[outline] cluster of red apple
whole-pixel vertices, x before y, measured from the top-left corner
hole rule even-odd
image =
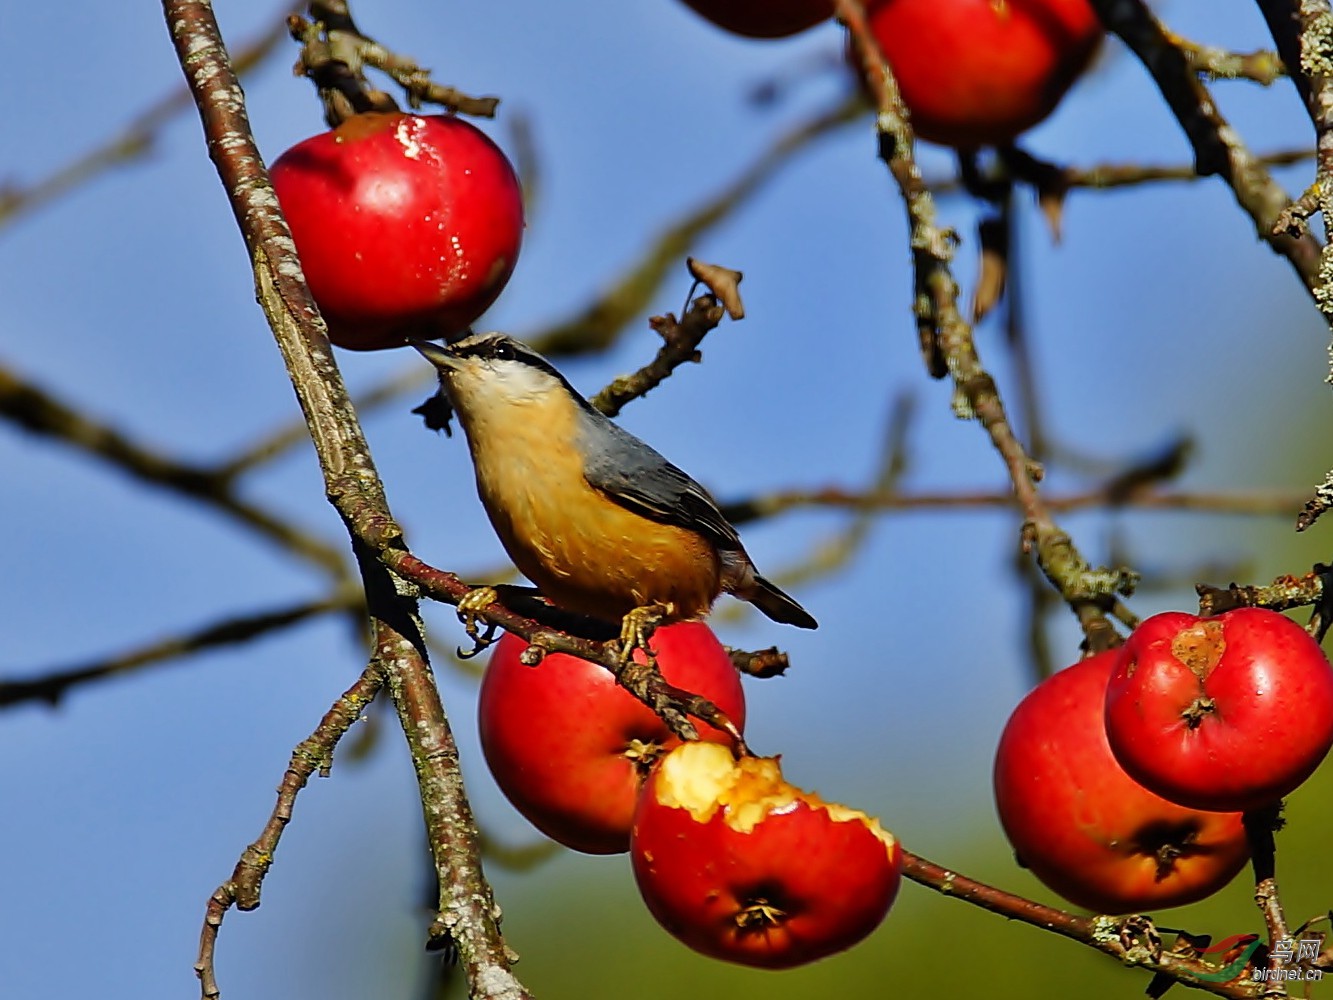
[[[1091,60],[1104,31],[1088,0],[869,0],[865,5],[868,26],[894,73],[917,137],[961,148],[1004,144],[1047,117]],[[830,19],[835,12],[833,0],[684,0],[691,8],[722,28],[747,37],[772,38],[796,34]]]
[[[1270,610],[1241,608],[1209,619],[1172,611],[1145,620],[1122,647],[1095,655],[1046,679],[1019,704],[1004,730],[995,759],[994,782],[997,813],[1021,863],[1065,899],[1098,912],[1123,913],[1184,904],[1209,896],[1233,879],[1250,854],[1242,813],[1272,807],[1309,777],[1333,745],[1333,672],[1317,643],[1293,621]]]
[[[1022,860],[1050,887],[1075,903],[1110,913],[1173,905],[1208,896],[1234,877],[1249,853],[1241,813],[1271,806],[1309,776],[1333,743],[1333,674],[1314,640],[1280,614],[1246,608],[1207,620],[1171,613],[1145,621],[1121,649],[1091,657],[1045,681],[1016,708],[994,762],[996,799],[1003,826]],[[636,881],[651,912],[677,937],[705,954],[755,965],[789,967],[848,947],[877,927],[896,897],[902,850],[873,818],[802,791],[783,780],[776,758],[735,757],[725,734],[705,727],[700,742],[681,745],[655,715],[622,690],[602,667],[554,653],[533,669],[519,663],[525,642],[507,635],[497,645],[480,694],[481,732],[488,763],[507,797],[545,834],[581,852],[631,854]],[[506,157],[482,132],[453,116],[361,114],[290,149],[273,164],[271,177],[332,342],[359,351],[401,346],[407,337],[446,338],[466,329],[498,296],[515,267],[524,225],[520,186]],[[1103,32],[1088,0],[869,0],[867,23],[893,69],[918,136],[962,148],[1006,143],[1047,116],[1091,58]],[[667,681],[711,699],[741,728],[746,712],[739,679],[727,653],[703,623],[680,623],[657,630],[654,646]],[[831,18],[832,0],[685,0],[723,28],[751,37],[781,37]]]
[[[466,329],[497,298],[515,268],[524,226],[521,187],[507,158],[481,131],[458,118],[395,113],[357,114],[333,130],[305,139],[271,165],[273,184],[297,246],[308,284],[336,345],[358,351],[400,347],[408,337],[450,337]],[[868,24],[895,73],[917,136],[962,148],[1005,143],[1046,117],[1089,61],[1103,32],[1086,0],[872,0],[867,5]],[[685,0],[690,6],[725,29],[751,37],[778,37],[804,30],[832,17],[832,0]]]
[[[549,837],[576,850],[597,854],[630,853],[635,879],[649,911],[677,938],[705,955],[750,965],[779,969],[813,961],[856,944],[880,924],[897,894],[902,852],[895,838],[865,813],[823,800],[784,781],[777,758],[735,757],[727,734],[701,724],[699,741],[682,744],[655,714],[621,688],[603,667],[563,654],[547,654],[536,668],[519,661],[527,642],[507,633],[496,645],[484,676],[479,702],[480,733],[485,757],[501,789],[520,812]],[[659,627],[651,641],[661,672],[667,682],[710,699],[742,730],[746,705],[737,669],[709,627],[697,621]]]

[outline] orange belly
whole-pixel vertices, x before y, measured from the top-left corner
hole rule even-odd
[[[535,399],[518,418],[505,419],[503,426],[475,427],[491,417],[476,412],[464,423],[473,455],[479,495],[510,558],[550,601],[567,610],[617,622],[631,609],[652,604],[671,605],[671,619],[689,619],[708,613],[721,588],[721,564],[715,547],[695,531],[658,523],[625,509],[586,483],[577,447],[576,412]]]
[[[690,619],[707,613],[720,591],[720,559],[711,545],[694,531],[652,522],[587,489],[591,492],[578,500],[579,518],[572,518],[562,511],[546,519],[539,508],[523,521],[493,513],[491,519],[516,566],[552,602],[565,609],[615,622],[633,608],[654,604],[671,605],[671,619]]]

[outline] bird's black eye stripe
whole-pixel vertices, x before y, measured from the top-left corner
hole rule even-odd
[[[570,393],[586,406],[586,401],[572,388],[560,372],[546,359],[521,343],[506,339],[491,339],[487,338],[454,350],[459,357],[474,357],[482,359],[519,362],[527,366],[547,373],[564,384]]]

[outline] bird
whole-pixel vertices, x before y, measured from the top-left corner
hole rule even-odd
[[[723,591],[750,603],[776,622],[814,630],[818,623],[801,605],[757,572],[739,537],[707,490],[657,451],[594,408],[548,360],[523,343],[502,333],[485,331],[442,345],[418,339],[409,341],[437,370],[441,389],[459,419],[469,445],[479,497],[504,548],[519,571],[557,608],[621,625],[622,640],[636,640],[641,625],[703,618]]]

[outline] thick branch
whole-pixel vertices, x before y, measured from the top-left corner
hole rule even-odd
[[[1303,196],[1278,221],[1276,231],[1310,237],[1303,221],[1317,210],[1322,214],[1327,235],[1333,215],[1333,13],[1327,0],[1259,0],[1276,42],[1286,58],[1292,59],[1292,75],[1303,98],[1315,133],[1317,153],[1315,181]],[[1333,326],[1333,241],[1326,236],[1313,295],[1327,322]],[[1297,530],[1305,530],[1333,505],[1333,474],[1330,470],[1297,519]],[[1327,381],[1333,382],[1333,347],[1330,347]]]
[[[524,994],[509,971],[511,961],[498,930],[498,914],[482,871],[477,842],[439,837],[432,822],[466,823],[471,820],[454,754],[448,752],[447,723],[419,642],[414,644],[406,625],[415,625],[396,598],[396,582],[380,580],[358,539],[372,533],[385,547],[401,547],[401,532],[389,512],[384,493],[301,270],[295,249],[252,135],[242,93],[230,65],[209,0],[163,0],[166,19],[184,71],[199,108],[210,152],[251,255],[260,302],[281,350],[312,435],[330,496],[354,534],[379,654],[416,764],[442,894],[467,896],[476,905],[455,908],[440,917],[447,919],[470,977],[471,996],[513,998]]]

